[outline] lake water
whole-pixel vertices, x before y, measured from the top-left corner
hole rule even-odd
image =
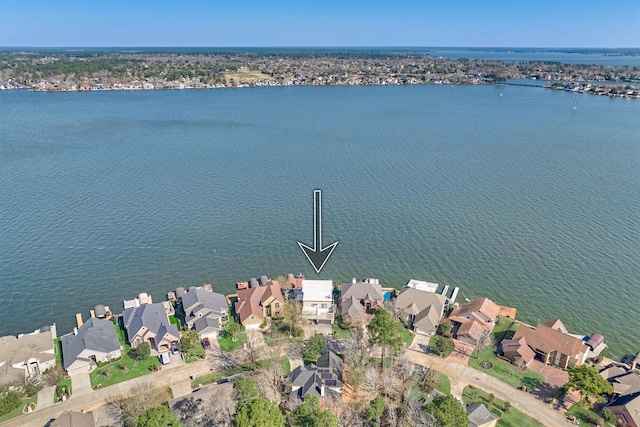
[[[265,274],[273,277],[291,272],[345,283],[352,278],[379,277],[383,286],[400,286],[412,278],[462,287],[460,299],[484,296],[517,308],[519,319],[532,323],[560,317],[572,332],[604,334],[613,356],[640,350],[640,101],[583,95],[573,111],[573,93],[509,85],[501,98],[498,86],[426,86],[386,87],[308,87],[170,91],[70,93],[0,92],[0,287],[4,302],[0,309],[0,335],[26,332],[55,321],[62,334],[74,327],[74,315],[102,302],[119,313],[123,300],[148,291],[158,302],[172,289],[211,282],[219,292],[232,292],[235,282]],[[312,202],[314,188],[322,189],[324,243],[341,241],[321,273],[316,275],[295,241],[313,241]]]

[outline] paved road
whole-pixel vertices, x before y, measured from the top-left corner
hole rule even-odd
[[[92,411],[106,404],[109,397],[130,393],[132,389],[145,384],[150,384],[157,388],[170,386],[188,380],[190,375],[201,376],[209,373],[215,361],[205,359],[200,361],[136,378],[111,386],[96,390],[81,396],[73,395],[71,399],[46,408],[38,409],[33,413],[22,415],[4,422],[0,423],[0,427],[42,427],[52,419],[57,418],[63,411],[73,409],[77,410]]]
[[[451,384],[451,393],[456,397],[461,398],[464,387],[473,384],[502,400],[508,400],[514,407],[549,427],[555,427],[568,425],[568,421],[560,414],[536,398],[520,390],[515,389],[507,384],[491,376],[467,366],[457,363],[413,349],[408,349],[404,356],[412,362],[419,365],[429,367],[443,373],[449,377]]]

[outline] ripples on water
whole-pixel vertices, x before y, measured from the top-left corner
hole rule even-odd
[[[460,286],[464,297],[487,296],[518,309],[518,317],[532,324],[559,316],[574,332],[603,332],[614,355],[637,350],[640,343],[639,287],[640,283],[640,161],[640,101],[583,96],[573,112],[573,94],[535,88],[507,87],[502,98],[497,87],[423,86],[417,87],[346,87],[116,93],[0,93],[3,113],[0,123],[1,207],[0,283],[6,302],[0,310],[0,335],[28,331],[55,320],[63,333],[73,327],[74,315],[103,302],[119,309],[123,300],[145,290],[157,300],[174,287],[212,282],[218,291],[231,291],[235,281],[265,274],[303,273],[316,278],[295,240],[312,240],[312,189],[323,189],[325,242],[341,241],[319,277],[348,282],[351,277],[379,277],[385,285],[401,286],[409,277]]]

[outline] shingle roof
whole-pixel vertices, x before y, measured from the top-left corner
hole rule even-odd
[[[359,300],[384,300],[382,288],[380,284],[362,282],[360,283],[353,283],[343,284],[341,287],[341,299],[350,298],[352,296]]]
[[[505,356],[513,360],[520,358],[527,364],[535,358],[535,352],[527,345],[525,337],[521,337],[516,340],[503,340],[500,345]]]
[[[235,305],[236,311],[240,317],[240,321],[243,322],[252,314],[258,318],[263,320],[263,312],[260,305],[272,296],[283,304],[284,300],[281,288],[278,282],[271,281],[271,284],[264,286],[256,286],[251,288],[243,289],[238,291],[238,300]]]
[[[467,317],[472,316],[478,319],[478,321],[485,322],[490,322],[496,319],[500,310],[499,306],[494,302],[487,298],[478,298],[480,299],[475,299],[466,304],[462,304],[452,311],[451,316]]]
[[[49,425],[52,427],[94,427],[95,425],[94,419],[93,415],[81,412],[73,411],[65,411]]]
[[[490,412],[482,403],[478,402],[474,402],[466,405],[466,410],[469,414],[469,427],[475,427],[483,425],[499,418],[498,416]]]
[[[77,329],[77,335],[69,334],[61,337],[63,356],[63,365],[66,370],[74,363],[81,352],[87,349],[103,353],[110,353],[121,348],[115,329],[114,324],[110,321],[94,318],[90,318],[81,327]]]
[[[129,308],[123,312],[123,323],[126,329],[129,339],[137,335],[140,330],[144,327],[148,330],[156,334],[156,342],[158,342],[168,333],[179,338],[180,334],[176,326],[169,323],[163,303],[156,303],[154,304],[145,304],[138,307]]]
[[[18,338],[14,336],[8,336],[0,337],[0,382],[9,382],[14,380],[15,375],[24,375],[24,369],[15,370],[11,365],[15,365],[30,359],[38,359],[40,363],[55,360],[55,357],[52,332],[50,330],[34,334],[26,334]]]
[[[414,326],[422,329],[435,330],[442,317],[446,296],[414,288],[408,287],[403,289],[396,299],[396,306],[407,313],[415,316],[413,323]]]
[[[199,312],[203,310],[207,312],[212,312],[217,315],[220,316],[228,310],[228,304],[225,296],[219,293],[211,292],[201,288],[190,288],[188,292],[183,295],[182,299],[182,303],[185,313],[185,320],[189,324],[195,320]]]
[[[341,309],[342,317],[349,317],[353,320],[362,320],[365,318],[364,313],[364,307],[360,301],[354,296],[350,297],[342,300],[342,304]]]
[[[609,404],[608,406],[612,407],[616,407],[620,406],[625,408],[627,413],[631,416],[632,420],[637,424],[635,425],[640,425],[640,391],[619,397]]]
[[[547,354],[553,351],[558,351],[563,354],[574,357],[580,353],[586,352],[587,348],[581,340],[566,333],[561,332],[542,323],[535,328],[524,325],[520,326],[514,335],[513,340],[517,340],[522,337],[525,337],[527,344],[532,347]],[[553,326],[558,324],[554,321]]]

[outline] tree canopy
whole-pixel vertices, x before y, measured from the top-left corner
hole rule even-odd
[[[455,347],[455,344],[452,338],[447,338],[443,336],[435,336],[430,339],[429,345],[435,352],[443,357],[448,357],[451,353]]]
[[[325,349],[326,345],[326,336],[320,333],[316,333],[306,342],[305,353],[305,357],[314,361],[315,361],[321,356]]]
[[[144,342],[140,344],[136,347],[137,348],[131,350],[131,357],[137,361],[141,361],[149,357],[150,355],[151,348],[149,343],[148,342]]]
[[[367,327],[369,335],[369,343],[372,345],[379,345],[382,349],[382,355],[381,366],[384,366],[385,351],[388,347],[394,354],[402,348],[403,342],[400,334],[402,329],[402,325],[394,319],[389,311],[382,309],[373,309],[374,316],[371,322]]]
[[[235,427],[284,427],[286,422],[286,418],[275,403],[261,397],[252,400],[246,403],[238,405],[236,410],[235,423]]]
[[[238,404],[243,404],[257,398],[262,397],[262,395],[259,389],[257,381],[251,378],[246,378],[246,377],[238,380],[233,384],[234,398]]]
[[[569,373],[569,380],[567,384],[569,388],[579,391],[584,396],[593,397],[599,402],[605,402],[604,394],[613,394],[613,386],[603,377],[599,373],[594,367],[585,365],[578,367],[570,368]]]
[[[321,410],[318,396],[306,396],[303,403],[293,412],[292,423],[293,427],[339,427],[339,424],[335,416],[329,410]]]
[[[138,427],[181,427],[182,425],[168,407],[164,406],[160,406],[158,407],[150,408],[143,412],[138,418]]]
[[[425,410],[433,415],[438,421],[442,427],[466,427],[469,425],[468,414],[461,403],[450,394],[445,396],[439,396],[425,406]]]

